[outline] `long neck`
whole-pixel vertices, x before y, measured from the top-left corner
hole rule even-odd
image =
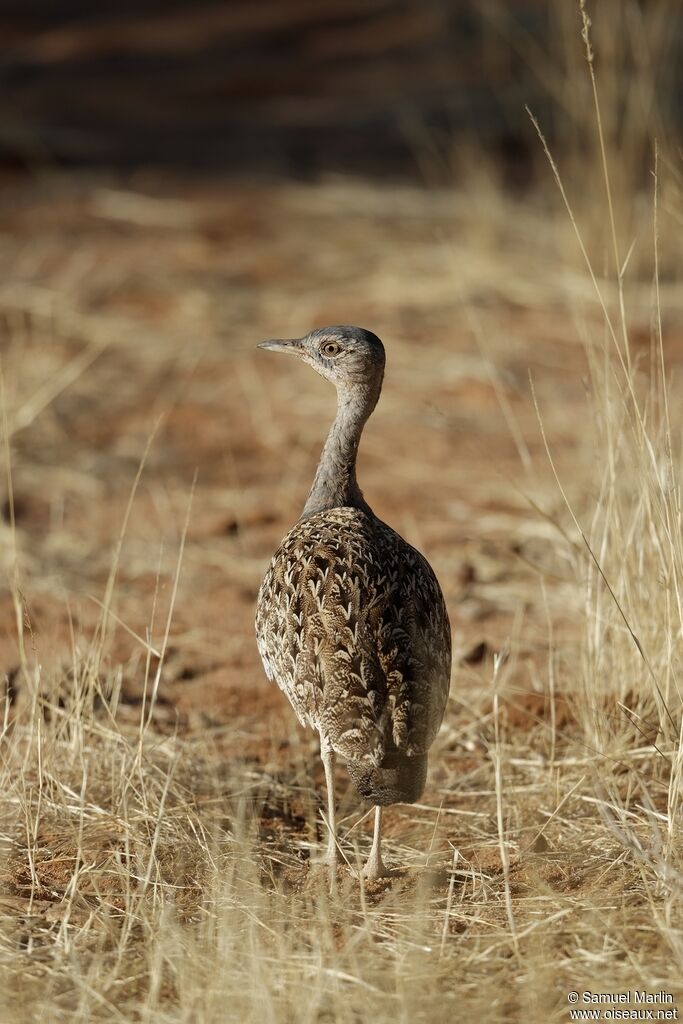
[[[321,455],[313,485],[301,517],[305,518],[326,509],[348,506],[370,511],[356,480],[356,458],[362,430],[379,397],[379,387],[338,392],[337,414],[329,433]]]

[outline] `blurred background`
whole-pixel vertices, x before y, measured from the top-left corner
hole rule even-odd
[[[82,0],[5,0],[0,15],[0,157],[4,165],[28,168],[92,166],[130,168],[146,165],[234,174],[285,175],[304,178],[331,171],[448,183],[474,150],[485,153],[506,182],[525,187],[533,181],[538,152],[525,109],[527,104],[543,123],[550,142],[568,150],[592,145],[589,84],[579,70],[584,59],[578,4],[539,0],[226,0],[191,4],[181,0],[89,4]],[[682,127],[683,35],[680,5],[670,0],[610,0],[590,5],[609,132],[619,134],[638,115],[639,124],[663,141]]]

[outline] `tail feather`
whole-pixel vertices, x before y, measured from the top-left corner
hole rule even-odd
[[[427,753],[409,755],[394,748],[386,752],[380,766],[375,766],[370,761],[347,760],[347,768],[355,789],[362,799],[375,805],[387,805],[395,803],[413,803],[421,797],[426,783],[428,757]]]

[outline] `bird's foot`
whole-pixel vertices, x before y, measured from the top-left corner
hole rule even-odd
[[[340,863],[340,855],[336,843],[330,841],[327,846],[324,853],[320,852],[311,857],[311,863],[317,866],[329,868],[332,872],[336,871]]]
[[[391,876],[395,873],[386,866],[382,859],[380,854],[372,851],[366,863],[361,872],[360,877],[367,880],[374,880]]]
[[[332,897],[336,896],[338,877],[339,853],[336,845],[331,838],[325,854],[318,863],[327,869],[329,884],[329,892]]]
[[[327,851],[321,862],[329,868],[331,872],[336,872],[339,865],[339,857],[337,849],[335,847],[334,851]]]

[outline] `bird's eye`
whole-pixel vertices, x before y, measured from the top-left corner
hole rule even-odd
[[[339,354],[341,350],[341,346],[337,342],[331,341],[327,341],[322,344],[320,350],[322,354],[329,357],[333,357]]]

